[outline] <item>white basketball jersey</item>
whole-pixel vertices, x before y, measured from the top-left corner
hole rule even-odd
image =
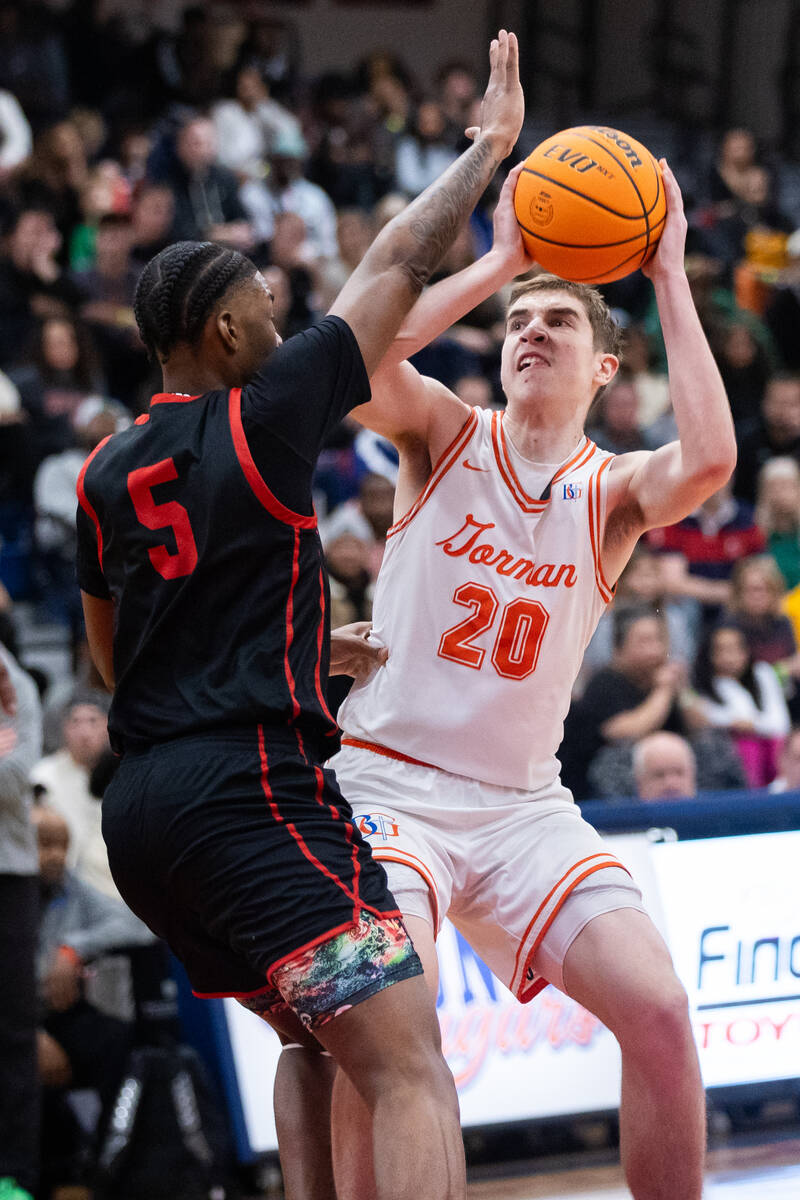
[[[451,772],[507,787],[535,789],[549,785],[558,777],[557,750],[582,656],[612,592],[603,576],[599,556],[605,519],[608,470],[612,457],[586,438],[553,476],[548,498],[538,498],[549,477],[520,457],[505,435],[501,413],[473,409],[463,429],[440,459],[412,509],[390,529],[375,594],[372,638],[389,648],[389,660],[364,683],[353,687],[338,716],[345,737],[375,744]]]

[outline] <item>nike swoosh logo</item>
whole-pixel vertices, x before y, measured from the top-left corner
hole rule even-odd
[[[489,469],[487,468],[482,468],[475,466],[469,462],[469,460],[465,458],[462,463],[463,466],[468,469],[479,472],[488,473]]]

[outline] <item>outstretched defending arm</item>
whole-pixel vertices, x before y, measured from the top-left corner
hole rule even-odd
[[[382,231],[345,285],[330,311],[347,322],[357,339],[368,373],[372,374],[392,342],[402,322],[446,250],[485,189],[500,162],[510,153],[520,132],[525,105],[519,80],[517,40],[502,29],[490,48],[491,74],[482,104],[481,127],[474,144],[440,177]]]
[[[493,218],[494,233],[492,248],[477,261],[461,271],[440,281],[422,294],[415,304],[372,378],[372,398],[369,403],[353,409],[351,414],[364,425],[398,443],[408,436],[428,441],[431,415],[435,415],[437,426],[444,422],[443,436],[446,445],[466,418],[467,408],[443,385],[419,375],[415,368],[403,361],[436,338],[501,287],[534,265],[526,252],[514,211],[514,191],[523,163],[510,172],[503,186]]]
[[[637,537],[648,528],[674,523],[689,514],[728,480],[737,462],[734,429],[724,385],[697,315],[683,264],[686,224],[680,190],[665,160],[661,161],[668,206],[666,225],[653,260],[643,269],[653,282],[667,352],[670,392],[680,439],[650,453],[625,454],[616,460],[609,474],[609,512],[603,558],[610,577],[615,578]]]

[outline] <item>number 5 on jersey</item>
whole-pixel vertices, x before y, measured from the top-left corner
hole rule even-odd
[[[152,494],[152,487],[178,479],[178,473],[173,459],[169,458],[131,471],[128,476],[128,490],[139,522],[149,530],[171,529],[176,545],[176,552],[171,552],[165,544],[149,548],[148,553],[154,569],[165,579],[170,580],[190,575],[197,564],[198,556],[196,545],[187,510],[176,501],[156,502]]]
[[[508,602],[502,610],[491,656],[492,664],[499,675],[512,679],[524,679],[535,670],[543,637],[549,620],[549,614],[540,602],[524,597],[518,597]],[[499,607],[498,599],[490,587],[476,583],[466,583],[457,588],[453,596],[454,603],[473,609],[471,615],[442,634],[438,650],[439,656],[478,670],[482,667],[486,652],[485,648],[474,644],[478,637],[494,626]]]

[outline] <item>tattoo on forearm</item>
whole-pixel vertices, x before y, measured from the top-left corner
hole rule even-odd
[[[474,146],[453,165],[437,183],[410,206],[408,230],[413,240],[404,264],[410,275],[423,286],[446,251],[451,246],[462,223],[468,215],[491,179],[497,164],[493,158],[490,145],[484,141]]]

